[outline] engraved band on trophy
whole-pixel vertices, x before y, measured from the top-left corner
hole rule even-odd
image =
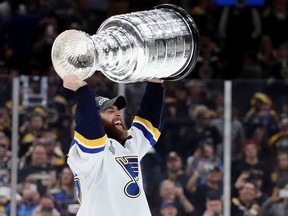
[[[67,30],[61,33],[55,40],[53,44],[51,54],[53,66],[58,74],[61,78],[69,74],[74,74],[78,77],[83,80],[93,75],[96,71],[100,71],[109,79],[115,82],[122,83],[130,83],[148,80],[156,78],[174,81],[186,77],[193,69],[197,61],[199,54],[199,34],[198,29],[193,19],[185,10],[178,6],[169,4],[157,5],[153,10],[151,10],[113,16],[104,21],[94,35],[90,35],[82,31],[76,30]]]

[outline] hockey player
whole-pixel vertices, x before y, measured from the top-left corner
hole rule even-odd
[[[157,141],[161,132],[164,90],[161,80],[148,81],[142,100],[140,108],[132,123],[131,127],[127,130],[122,120],[122,118],[120,110],[126,106],[126,100],[122,95],[111,99],[103,97],[95,97],[94,92],[90,90],[86,82],[79,79],[74,75],[70,75],[63,78],[63,83],[64,87],[76,92],[77,104],[75,121],[76,123],[74,135],[69,152],[68,163],[74,174],[74,178],[80,206],[77,216],[149,216],[151,215],[145,194],[144,194],[140,162],[143,157],[148,151]]]

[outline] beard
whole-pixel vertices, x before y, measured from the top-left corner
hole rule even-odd
[[[102,120],[102,124],[104,128],[105,132],[109,138],[115,139],[116,140],[122,144],[125,144],[123,143],[127,138],[128,134],[127,127],[122,123],[123,124],[116,126],[114,122],[118,120],[112,120],[112,122],[110,122],[104,119],[100,119]]]

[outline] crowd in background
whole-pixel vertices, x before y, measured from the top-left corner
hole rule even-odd
[[[63,0],[59,1],[51,0],[1,0],[0,5],[0,18],[1,24],[0,28],[1,64],[1,73],[39,75],[49,75],[54,72],[51,63],[51,48],[54,40],[63,30],[74,29],[82,30],[91,35],[95,34],[98,28],[107,17],[118,14],[144,10],[151,10],[156,4],[169,3],[179,5],[188,11],[194,20],[199,30],[201,46],[201,55],[195,70],[188,78],[213,79],[262,79],[266,78],[279,79],[287,77],[287,39],[288,35],[287,0],[266,0],[265,4],[253,6],[245,4],[245,0],[235,0],[235,4],[226,7],[218,4],[212,0],[191,1],[187,0],[157,0],[139,1],[87,0]]]
[[[182,6],[191,14],[199,29],[201,43],[198,61],[193,72],[184,79],[176,82],[165,82],[166,90],[166,105],[164,130],[157,145],[142,160],[144,185],[153,216],[162,215],[190,215],[209,216],[222,215],[223,176],[224,90],[222,79],[240,80],[233,83],[231,135],[232,161],[232,183],[231,216],[246,215],[280,216],[288,215],[288,102],[286,78],[288,74],[288,2],[284,0],[266,1],[265,5],[256,7],[248,6],[241,0],[234,6],[225,7],[216,5],[214,1],[205,0],[193,1],[158,1],[128,1],[125,12],[148,9],[160,3],[173,3]],[[24,1],[11,0],[0,2],[0,43],[1,47],[0,62],[0,81],[0,215],[9,215],[10,207],[11,132],[12,126],[11,78],[15,75],[29,75],[29,80],[21,80],[22,87],[20,95],[19,114],[19,133],[17,215],[76,215],[78,204],[75,196],[73,176],[65,161],[73,134],[75,104],[73,94],[62,87],[62,81],[56,74],[52,66],[50,57],[52,43],[59,33],[70,28],[83,30],[90,34],[94,34],[99,26],[109,15],[112,2],[75,0],[71,1],[28,0]],[[129,126],[137,108],[145,83],[138,83],[136,89],[134,84],[127,84],[125,93],[129,103],[125,111],[125,122]],[[117,84],[110,82],[102,73],[95,73],[88,81],[90,86],[100,95],[111,97],[117,95]],[[24,103],[25,96],[40,92],[43,87],[46,92],[45,105]],[[46,86],[41,81],[43,76],[49,76]],[[24,86],[28,83],[29,90],[25,91]]]

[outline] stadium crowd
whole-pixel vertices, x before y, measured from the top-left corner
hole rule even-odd
[[[288,100],[286,79],[288,75],[288,2],[284,0],[266,1],[266,5],[253,7],[240,0],[235,5],[226,7],[217,5],[211,0],[187,1],[158,1],[127,1],[126,12],[147,9],[161,3],[172,3],[182,6],[191,14],[199,29],[201,44],[200,56],[193,72],[183,80],[175,82],[165,82],[166,92],[165,100],[166,104],[164,130],[157,144],[142,160],[142,165],[145,189],[153,216],[177,215],[182,216],[221,216],[223,212],[223,196],[224,88],[223,80],[233,80],[232,97],[232,132],[231,136],[232,160],[231,178],[232,184],[231,215],[236,216],[284,216],[288,214]],[[72,1],[34,0],[7,0],[0,3],[0,43],[1,47],[0,64],[0,216],[9,215],[10,209],[12,110],[11,92],[12,86],[12,77],[16,75],[28,75],[28,80],[21,80],[22,88],[19,107],[19,132],[17,216],[54,215],[72,216],[76,214],[78,205],[74,189],[73,175],[65,161],[73,134],[75,102],[70,92],[62,87],[62,81],[54,71],[50,58],[52,44],[57,35],[66,29],[79,29],[93,35],[101,23],[112,13],[110,10],[112,2],[76,0]],[[144,87],[143,83],[125,85],[126,96],[131,103],[125,110],[125,123],[130,125]],[[98,94],[109,97],[116,96],[118,85],[109,81],[103,74],[96,72],[88,81]],[[24,103],[26,96],[39,93],[43,87],[46,91],[45,105]],[[43,86],[42,77],[48,77],[47,85]],[[28,83],[28,91],[24,91],[24,86]]]

